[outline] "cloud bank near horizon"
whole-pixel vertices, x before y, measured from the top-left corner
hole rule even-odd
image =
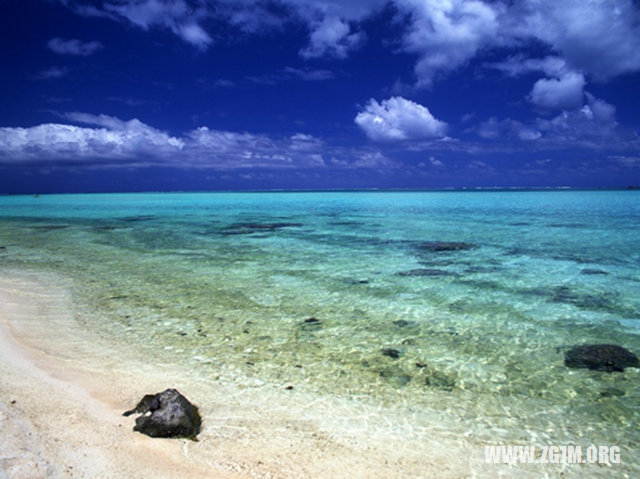
[[[193,129],[178,138],[135,119],[125,121],[113,116],[72,112],[59,115],[70,123],[47,123],[31,127],[0,127],[0,165],[71,166],[98,167],[119,166],[140,167],[153,165],[230,170],[258,168],[281,169],[324,168],[328,166],[343,168],[363,168],[391,167],[395,164],[380,153],[364,148],[352,148],[348,149],[327,145],[320,139],[308,134],[297,133],[287,137],[273,138],[266,135],[210,129],[204,126]]]

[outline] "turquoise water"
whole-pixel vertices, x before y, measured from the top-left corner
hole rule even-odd
[[[453,426],[471,430],[478,441],[505,440],[615,444],[636,452],[640,414],[640,374],[636,368],[613,374],[565,368],[562,354],[572,344],[613,342],[640,354],[640,193],[631,191],[520,191],[516,192],[344,192],[76,195],[0,198],[0,268],[53,271],[72,277],[84,324],[153,355],[163,352],[208,376],[233,377],[240,383],[258,381],[306,389],[315,394],[351,398],[382,407],[409,407],[423,415],[446,413]]]

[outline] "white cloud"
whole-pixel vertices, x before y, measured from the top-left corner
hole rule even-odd
[[[431,165],[438,167],[444,166],[442,162],[434,157],[435,156],[432,156],[428,158]]]
[[[376,151],[366,151],[355,154],[355,161],[348,164],[348,167],[353,168],[363,168],[386,169],[399,167],[399,164],[388,158],[380,152]]]
[[[115,14],[127,20],[142,29],[147,30],[152,27],[159,27],[166,28],[186,42],[202,49],[206,48],[212,43],[212,39],[206,31],[201,27],[200,22],[208,14],[203,6],[196,9],[190,8],[184,0],[137,0],[132,2],[106,3],[104,7],[108,13]]]
[[[375,99],[371,99],[364,110],[356,116],[355,121],[358,126],[363,129],[369,138],[376,141],[387,141],[410,140],[440,138],[446,136],[447,124],[435,118],[426,107],[401,97],[393,97],[378,103]]]
[[[488,120],[482,123],[475,129],[478,135],[483,138],[488,139],[494,139],[500,137],[505,129],[505,121],[500,122],[497,118],[493,117]]]
[[[211,37],[196,23],[187,23],[185,24],[180,24],[174,27],[177,31],[175,33],[187,42],[199,47],[207,47],[212,41]]]
[[[64,119],[75,124],[49,123],[28,128],[10,127],[0,128],[0,164],[42,164],[69,163],[95,166],[116,164],[145,165],[154,164],[187,167],[203,167],[224,170],[248,168],[320,168],[326,166],[322,155],[326,148],[322,141],[310,135],[299,133],[288,138],[276,139],[263,135],[215,130],[200,126],[178,138],[135,119],[126,121],[110,116],[72,112],[59,115]],[[349,153],[336,151],[337,155],[349,157]]]
[[[32,77],[38,80],[60,79],[67,76],[69,72],[68,68],[62,67],[53,66],[53,67],[48,68],[37,73]]]
[[[620,149],[638,148],[638,139],[616,130],[617,124],[614,106],[585,92],[586,103],[571,110],[565,110],[551,119],[543,118],[538,118],[530,125],[508,118],[502,120],[491,118],[470,131],[474,131],[482,138],[494,140],[499,139],[504,145],[509,144],[512,139],[525,140],[539,149],[575,147],[597,149],[614,146]]]
[[[410,15],[411,23],[403,38],[404,49],[419,56],[415,69],[418,86],[430,86],[437,75],[454,70],[475,56],[480,49],[497,41],[500,27],[499,16],[505,9],[503,4],[498,2],[489,4],[478,0],[441,0],[435,1],[413,0],[397,0],[396,3],[399,8]]]
[[[324,163],[321,153],[321,142],[310,135],[297,134],[288,139],[277,140],[264,135],[259,135],[216,130],[212,130],[207,127],[200,127],[186,134],[185,159],[193,165],[211,167],[222,169],[255,168],[296,168],[323,167]]]
[[[148,155],[155,157],[163,157],[174,154],[183,149],[185,145],[183,141],[146,125],[136,119],[124,122],[115,118],[102,115],[98,117],[80,114],[70,114],[69,117],[76,117],[83,123],[93,124],[102,127],[98,128],[79,127],[74,125],[49,123],[29,128],[0,128],[0,161],[6,162],[19,161],[23,162],[47,160],[81,161],[86,160],[105,160],[110,161],[137,160]]]
[[[348,158],[333,158],[330,160],[330,164],[335,167],[339,167],[347,169],[353,169],[362,168],[369,169],[386,170],[398,168],[401,166],[398,162],[390,159],[379,151],[374,151],[365,150],[361,151],[353,151],[348,153]]]
[[[501,62],[487,64],[488,67],[494,68],[503,72],[510,76],[514,77],[531,72],[542,72],[551,77],[561,77],[562,75],[571,72],[565,60],[557,56],[549,56],[542,58],[527,58],[522,55],[514,55]]]
[[[335,75],[332,71],[321,69],[301,69],[290,67],[286,67],[280,71],[275,72],[258,76],[250,76],[246,78],[249,82],[265,85],[275,85],[287,81],[295,80],[297,79],[305,81],[324,81],[334,79]]]
[[[284,70],[285,74],[293,76],[301,79],[307,81],[321,81],[333,79],[335,78],[335,75],[332,71],[323,69],[311,70],[313,69],[299,69],[290,67],[286,67]]]
[[[102,49],[102,44],[97,41],[85,42],[75,39],[70,39],[66,40],[61,38],[53,38],[47,43],[47,47],[52,51],[58,54],[65,55],[89,56]]]
[[[309,45],[301,50],[300,53],[303,58],[315,58],[325,56],[333,56],[343,59],[347,57],[349,52],[357,48],[363,43],[365,36],[363,32],[358,32],[352,33],[348,22],[336,17],[325,17],[313,27],[310,37]]]
[[[501,71],[513,77],[534,72],[544,72],[549,78],[544,78],[536,81],[528,97],[529,101],[538,107],[551,110],[556,109],[570,110],[580,107],[583,103],[586,80],[584,75],[571,69],[566,60],[556,56],[549,56],[542,58],[526,58],[522,55],[510,56],[506,61],[489,64],[487,66]]]
[[[613,155],[608,158],[626,167],[635,167],[640,165],[640,157],[636,156]]]
[[[556,0],[525,0],[515,3],[503,20],[503,31],[515,39],[536,39],[550,46],[566,60],[572,69],[588,74],[597,80],[605,80],[627,72],[640,70],[640,50],[637,46],[640,42],[640,9],[630,0],[564,0],[560,3]]]
[[[530,95],[530,101],[536,106],[548,109],[562,109],[567,110],[574,109],[582,105],[584,94],[583,89],[586,82],[584,76],[578,73],[565,73],[560,78],[544,79],[538,80],[534,85]]]
[[[537,129],[529,127],[525,125],[519,125],[516,129],[518,138],[522,140],[529,141],[535,140],[539,139],[542,135]]]
[[[73,112],[61,114],[62,118],[71,123],[47,123],[28,128],[12,127],[0,128],[0,165],[71,166],[84,168],[105,167],[123,165],[134,167],[154,165],[209,169],[218,171],[283,170],[299,171],[321,169],[329,166],[346,169],[383,169],[396,168],[400,165],[373,148],[355,148],[329,145],[319,138],[303,133],[296,133],[287,137],[276,138],[265,135],[211,129],[203,126],[187,132],[180,136],[174,136],[134,119],[126,121],[112,116]]]
[[[302,22],[309,31],[308,44],[299,50],[304,59],[328,56],[344,58],[361,45],[366,37],[362,22],[390,5],[394,8],[399,25],[403,25],[401,35],[401,50],[417,55],[415,70],[417,86],[428,88],[439,75],[446,74],[462,66],[484,50],[497,47],[521,48],[536,42],[552,50],[554,54],[536,66],[553,79],[564,73],[550,64],[551,60],[566,64],[567,69],[596,80],[606,80],[624,73],[640,71],[640,9],[630,0],[446,0],[286,0],[270,3],[259,0],[202,0],[191,2],[183,0],[115,0],[90,5],[79,0],[62,2],[81,15],[98,15],[129,22],[143,29],[165,28],[192,45],[204,49],[214,41],[204,27],[209,19],[227,22],[247,34],[254,34],[269,30],[280,30],[293,22]]]
[[[536,128],[530,127],[518,121],[511,119],[498,120],[497,118],[492,117],[475,128],[476,133],[481,137],[487,139],[495,139],[511,137],[515,137],[521,140],[530,141],[539,139],[542,135]]]
[[[303,58],[315,58],[323,56],[333,56],[341,59],[346,57],[353,51],[359,48],[367,39],[366,33],[359,29],[363,21],[383,8],[388,4],[388,0],[283,0],[282,4],[290,8],[297,18],[307,25],[309,32],[309,43],[299,51]]]
[[[586,74],[597,80],[605,80],[627,72],[640,71],[640,9],[629,0],[563,0],[521,0],[517,2],[466,0],[441,0],[437,1],[409,0],[396,0],[395,4],[410,16],[410,25],[404,36],[404,50],[418,54],[418,60],[415,68],[418,86],[429,86],[437,75],[458,68],[484,48],[507,46],[516,48],[534,40],[550,47],[556,54],[543,60],[527,60],[523,66],[516,63],[517,57],[511,59],[511,64],[502,64],[506,69],[510,67],[522,70],[537,68],[553,78],[560,75],[565,68]]]
[[[591,111],[590,117],[603,124],[610,125],[614,128],[617,123],[615,119],[615,106],[612,105],[603,100],[595,98],[592,94],[586,93],[588,104],[582,109],[587,108]]]
[[[608,146],[608,142],[614,138],[617,123],[615,117],[615,107],[587,93],[587,103],[580,108],[570,111],[565,111],[550,120],[542,119],[537,119],[537,126],[543,133],[546,139],[556,143],[577,146],[597,147]]]
[[[323,146],[323,142],[319,139],[311,135],[299,133],[294,134],[296,135],[291,136],[290,141],[290,147],[289,147],[292,151],[307,152],[316,152],[321,151]]]

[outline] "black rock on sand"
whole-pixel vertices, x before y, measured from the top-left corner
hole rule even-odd
[[[135,408],[125,412],[124,417],[136,413],[141,414],[136,420],[136,424],[133,429],[152,437],[183,437],[195,440],[197,435],[200,431],[201,419],[197,407],[192,404],[181,394],[175,389],[169,389],[153,395],[145,395]]]

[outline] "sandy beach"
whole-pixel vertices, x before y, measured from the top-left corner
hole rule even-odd
[[[582,477],[587,470],[591,477],[606,477],[610,471],[603,465],[580,465],[486,464],[484,454],[485,439],[475,436],[476,421],[451,412],[448,396],[433,397],[434,408],[428,412],[414,408],[372,407],[365,398],[353,399],[314,394],[298,384],[294,389],[248,377],[234,382],[214,374],[207,376],[158,359],[163,356],[146,357],[128,345],[87,326],[82,320],[90,313],[74,302],[71,280],[58,274],[10,270],[0,275],[0,478],[181,478],[476,478],[503,477],[533,478],[556,472],[566,477]],[[134,417],[122,417],[122,412],[133,407],[143,395],[156,392],[175,387],[200,408],[204,423],[197,440],[151,438],[133,431]]]
[[[293,406],[304,400],[291,391],[274,391],[267,385],[260,385],[260,394],[227,386],[200,382],[169,364],[148,364],[107,337],[95,337],[76,322],[73,302],[63,278],[48,274],[4,273],[0,283],[0,477],[21,478],[67,477],[80,478],[206,477],[211,478],[262,477],[431,477],[437,471],[438,477],[464,477],[464,472],[447,461],[446,453],[426,459],[419,451],[409,455],[404,447],[395,450],[362,435],[328,431],[313,420],[315,413],[302,418]],[[133,406],[146,393],[158,392],[168,387],[176,387],[199,406],[205,421],[198,442],[181,439],[153,439],[132,431],[133,418],[122,417],[122,412]],[[309,404],[320,419],[331,405]]]

